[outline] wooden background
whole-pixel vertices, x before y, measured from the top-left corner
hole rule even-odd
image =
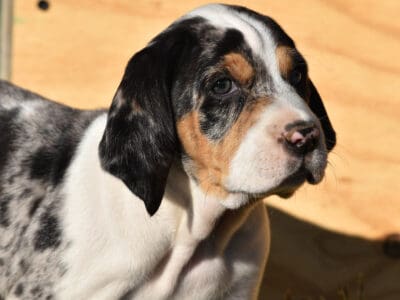
[[[260,1],[231,1],[252,8],[275,18],[296,42],[298,47],[308,61],[312,78],[322,96],[338,135],[338,145],[330,156],[326,179],[318,186],[304,186],[290,201],[274,198],[267,199],[271,221],[273,239],[272,252],[265,275],[262,299],[331,299],[400,300],[400,260],[385,257],[382,250],[382,241],[388,234],[400,232],[399,176],[400,172],[400,0],[367,0],[359,1],[337,0],[265,0]],[[12,81],[48,97],[77,107],[90,108],[109,105],[130,56],[142,47],[154,36],[180,15],[206,2],[192,0],[180,1],[76,0],[50,1],[51,7],[45,12],[37,10],[36,1],[16,0],[15,5],[13,72]]]

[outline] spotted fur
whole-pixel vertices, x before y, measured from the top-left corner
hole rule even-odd
[[[64,266],[60,259],[68,241],[63,240],[59,211],[63,195],[60,188],[67,168],[86,127],[100,113],[79,111],[52,102],[37,95],[4,82],[0,82],[0,153],[0,260],[0,295],[14,294],[21,299],[45,299],[53,294],[53,284],[60,279],[64,271]]]
[[[271,194],[290,196],[303,182],[317,183],[322,180],[329,150],[335,145],[335,135],[320,96],[308,76],[307,64],[290,38],[272,19],[242,7],[222,5],[208,5],[195,10],[179,19],[150,42],[148,46],[134,55],[129,62],[109,110],[84,111],[70,108],[0,80],[0,299],[125,299],[256,299],[269,248],[269,231],[267,215],[260,199]],[[298,130],[306,130],[310,123],[313,127],[313,142],[301,151],[294,151],[287,138]]]

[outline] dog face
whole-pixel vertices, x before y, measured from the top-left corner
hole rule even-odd
[[[187,173],[205,193],[216,196],[229,208],[239,207],[252,198],[258,198],[273,194],[289,197],[303,182],[317,183],[321,181],[327,161],[327,152],[335,146],[335,134],[318,93],[308,76],[306,63],[293,42],[273,20],[242,7],[219,5],[209,5],[193,11],[173,24],[130,60],[109,112],[107,125],[99,150],[103,168],[123,181],[131,191],[143,200],[149,213],[153,214],[159,207],[164,191],[170,165],[175,158],[180,157]]]

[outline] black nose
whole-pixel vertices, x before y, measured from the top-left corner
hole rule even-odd
[[[314,122],[308,122],[300,121],[293,123],[289,124],[285,127],[285,131],[283,135],[285,139],[285,144],[287,148],[297,154],[304,155],[312,151],[316,148],[319,143],[320,135],[320,131]]]

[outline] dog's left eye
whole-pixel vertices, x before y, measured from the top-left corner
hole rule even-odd
[[[292,84],[294,86],[298,85],[301,81],[303,76],[301,71],[294,69],[291,73],[289,79],[290,84]]]
[[[230,93],[237,89],[236,85],[228,78],[223,78],[217,80],[212,87],[212,92],[217,95],[225,95]]]

